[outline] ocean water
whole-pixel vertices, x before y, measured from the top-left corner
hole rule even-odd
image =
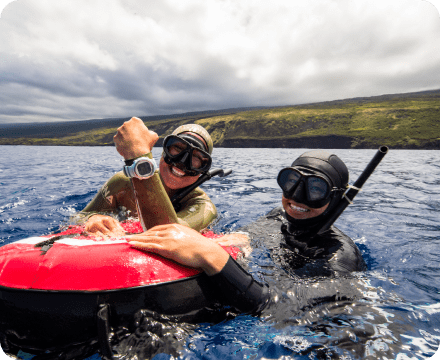
[[[150,355],[156,359],[182,358],[187,359],[401,359],[429,359],[440,346],[440,228],[439,221],[440,199],[440,151],[390,150],[351,205],[335,224],[356,242],[368,264],[368,271],[355,277],[355,286],[364,294],[356,301],[325,302],[316,306],[299,307],[290,300],[289,285],[293,280],[274,271],[268,251],[263,244],[257,242],[248,262],[253,275],[281,289],[286,295],[275,310],[263,312],[262,316],[239,315],[221,323],[179,328],[175,351],[153,351]],[[123,161],[113,147],[62,147],[0,146],[0,246],[28,237],[52,232],[68,222],[70,216],[85,207],[105,181],[122,167]],[[234,172],[226,178],[216,177],[202,186],[216,205],[220,216],[214,227],[215,232],[227,233],[249,224],[280,204],[281,192],[276,183],[278,171],[289,164],[306,149],[221,149],[214,149],[213,167],[231,168]],[[339,150],[333,150],[349,167],[351,185],[375,153],[375,150]],[[133,339],[129,337],[115,349],[118,359],[141,359],[144,353],[139,349],[143,344],[133,346]],[[322,281],[309,286],[337,286]],[[155,147],[153,153],[157,161],[162,150]],[[99,354],[93,354],[92,359],[99,359]]]

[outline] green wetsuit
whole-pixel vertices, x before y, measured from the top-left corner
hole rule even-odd
[[[138,216],[137,211],[136,203],[131,181],[121,171],[112,176],[101,188],[89,204],[82,210],[81,214],[90,217],[90,214],[97,213],[104,213],[108,212],[117,213],[125,208],[129,215],[134,217]],[[199,231],[207,227],[217,216],[216,208],[210,199],[200,188],[196,188],[181,200],[182,207],[177,213],[179,222],[192,228]]]

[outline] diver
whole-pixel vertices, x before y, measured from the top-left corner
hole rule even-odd
[[[170,135],[164,139],[163,148],[163,153],[158,167],[153,158],[151,151],[158,138],[157,134],[147,128],[141,119],[133,117],[118,129],[114,139],[117,150],[125,158],[124,170],[115,174],[106,182],[87,206],[79,213],[85,224],[85,229],[89,234],[121,236],[125,234],[118,220],[114,219],[119,215],[122,220],[127,215],[134,217],[138,216],[139,211],[144,211],[143,221],[144,229],[160,224],[176,222],[197,230],[201,230],[207,227],[217,216],[216,208],[208,196],[198,187],[194,189],[181,200],[178,207],[173,209],[168,199],[195,183],[199,177],[210,169],[212,161],[211,156],[213,148],[213,142],[208,132],[202,126],[195,124],[186,124],[179,127]]]
[[[283,192],[281,206],[274,209],[256,222],[257,228],[250,226],[241,229],[255,236],[262,233],[258,231],[261,227],[277,229],[281,227],[282,236],[274,241],[274,237],[265,237],[264,242],[271,250],[274,261],[290,272],[303,277],[340,275],[356,271],[363,271],[367,269],[365,262],[358,248],[351,238],[334,226],[324,227],[341,201],[345,201],[344,195],[349,187],[349,172],[343,161],[337,156],[321,150],[313,150],[303,154],[294,161],[291,166],[283,169],[278,173],[277,182]]]
[[[361,189],[348,185],[348,169],[339,157],[324,151],[310,151],[303,154],[293,162],[291,166],[280,171],[277,180],[283,192],[281,205],[256,222],[261,224],[255,234],[251,234],[251,226],[243,228],[252,235],[268,234],[267,238],[275,239],[273,244],[269,244],[275,263],[281,262],[282,266],[294,276],[323,277],[332,278],[338,276],[366,270],[366,265],[358,248],[350,238],[331,224],[337,212],[341,213],[345,207],[344,202],[350,202],[354,196],[349,199],[346,192],[349,187]],[[256,313],[273,301],[276,291],[258,282],[224,251],[220,245],[230,245],[242,243],[243,239],[241,234],[230,234],[211,242],[195,231],[179,224],[167,224],[154,227],[145,233],[128,236],[128,240],[133,247],[156,253],[186,266],[202,269],[216,285],[226,305],[231,305],[240,311]],[[374,158],[375,164],[370,173],[378,163]],[[339,288],[335,288],[335,293],[339,292]]]

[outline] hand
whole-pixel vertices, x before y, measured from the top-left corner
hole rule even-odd
[[[237,246],[235,247],[248,246],[249,244],[249,238],[246,234],[242,233],[230,233],[217,238],[210,239],[213,241],[217,243],[222,246]]]
[[[90,217],[85,224],[85,231],[92,235],[99,236],[106,236],[119,237],[125,235],[125,231],[119,223],[119,222],[110,216],[97,214]]]
[[[231,246],[239,248],[241,252],[241,256],[247,257],[251,254],[253,249],[250,244],[249,237],[244,233],[230,233],[217,238],[209,239],[212,241],[222,246]]]
[[[182,265],[201,269],[209,275],[213,275],[221,271],[228,261],[229,255],[221,246],[210,240],[191,228],[178,224],[168,224],[166,225],[158,225],[141,234],[127,236],[128,240],[133,247],[155,253],[174,261]]]
[[[142,120],[136,117],[133,117],[116,130],[117,132],[113,139],[117,150],[120,155],[124,157],[125,160],[133,159],[145,154],[149,153],[159,138],[157,134],[146,127]]]

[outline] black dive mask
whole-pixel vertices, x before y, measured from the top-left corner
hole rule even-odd
[[[209,170],[211,166],[212,159],[205,146],[201,140],[189,134],[180,134],[179,136],[175,135],[170,135],[164,138],[163,149],[165,154],[164,159],[167,164],[174,166],[184,171],[188,176],[196,176]]]
[[[284,198],[291,199],[298,203],[303,204],[311,208],[320,208],[329,203],[335,192],[340,192],[344,190],[332,186],[332,182],[325,174],[307,169],[295,167],[289,167],[281,170],[276,180],[283,191]]]

